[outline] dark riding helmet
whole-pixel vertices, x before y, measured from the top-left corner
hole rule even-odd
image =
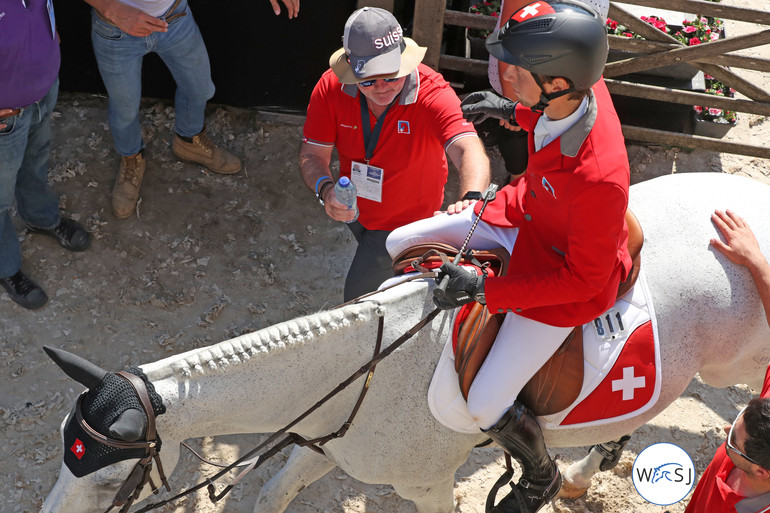
[[[608,50],[607,30],[599,15],[584,4],[567,0],[540,0],[529,4],[516,11],[503,27],[488,36],[486,46],[490,54],[499,60],[522,68],[534,74],[568,78],[577,90],[590,88],[601,77],[606,61]]]

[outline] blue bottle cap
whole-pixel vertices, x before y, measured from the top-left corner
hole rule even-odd
[[[344,177],[344,176],[340,178],[338,182],[339,183],[341,187],[348,187],[350,184],[350,180],[348,177]]]

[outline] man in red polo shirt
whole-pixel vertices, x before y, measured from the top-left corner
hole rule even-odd
[[[768,368],[760,397],[751,400],[746,408],[740,412],[730,428],[726,428],[728,440],[721,445],[698,483],[685,513],[755,513],[770,512],[770,438],[770,368]],[[756,238],[747,223],[739,216],[729,210],[725,212],[716,211],[711,218],[726,240],[722,242],[718,237],[711,240],[711,244],[723,253],[733,262],[747,267],[752,274],[764,306],[768,322],[770,326],[770,264],[761,252]]]
[[[404,35],[401,27],[391,13],[382,9],[365,7],[354,12],[346,22],[342,47],[330,57],[330,66],[315,87],[308,108],[299,160],[301,175],[307,186],[314,191],[329,216],[337,221],[350,222],[354,214],[335,199],[331,170],[332,150],[336,147],[339,157],[339,176],[349,177],[357,187],[359,218],[348,225],[359,244],[346,280],[344,297],[346,301],[373,290],[392,275],[391,260],[385,248],[386,236],[397,227],[432,215],[442,206],[448,170],[446,152],[459,171],[461,200],[449,205],[449,211],[458,211],[468,206],[489,184],[489,162],[473,125],[463,118],[459,99],[442,76],[421,63],[426,50]]]
[[[451,263],[442,265],[440,277],[449,276],[445,297],[434,298],[439,307],[449,309],[474,300],[486,305],[490,313],[507,313],[497,336],[468,393],[467,410],[479,428],[522,464],[523,472],[513,491],[495,506],[493,513],[536,512],[555,496],[562,484],[558,469],[547,451],[539,425],[533,414],[516,399],[523,386],[552,355],[574,327],[591,321],[614,305],[620,283],[630,275],[632,264],[627,248],[628,228],[625,223],[630,177],[624,138],[611,100],[600,80],[608,50],[607,35],[600,15],[583,4],[567,0],[542,0],[520,7],[502,27],[487,37],[486,47],[494,57],[511,65],[504,76],[518,97],[518,104],[489,92],[473,93],[463,103],[464,112],[475,122],[492,115],[521,126],[528,134],[529,159],[526,172],[515,182],[501,189],[485,210],[470,240],[469,248],[481,250],[503,247],[511,253],[507,276],[479,276]],[[481,210],[480,204],[454,215],[437,216],[394,230],[386,244],[392,256],[417,243],[435,241],[461,246]]]

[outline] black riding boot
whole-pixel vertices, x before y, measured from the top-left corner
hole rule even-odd
[[[562,480],[557,466],[548,454],[540,427],[535,418],[524,405],[516,401],[496,425],[489,429],[486,434],[505,449],[504,450],[520,463],[524,472],[512,491],[492,509],[490,513],[533,513],[537,511],[554,497],[560,489]]]

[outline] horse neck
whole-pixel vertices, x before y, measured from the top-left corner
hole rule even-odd
[[[372,355],[377,322],[373,304],[362,304],[317,314],[280,324],[243,336],[142,366],[166,405],[167,412],[158,418],[158,430],[165,439],[183,439],[208,435],[254,432],[272,432],[286,425],[346,378]],[[352,387],[328,403],[319,415],[312,415],[294,430],[312,434],[326,430],[335,430],[334,423],[341,423],[355,400]]]

